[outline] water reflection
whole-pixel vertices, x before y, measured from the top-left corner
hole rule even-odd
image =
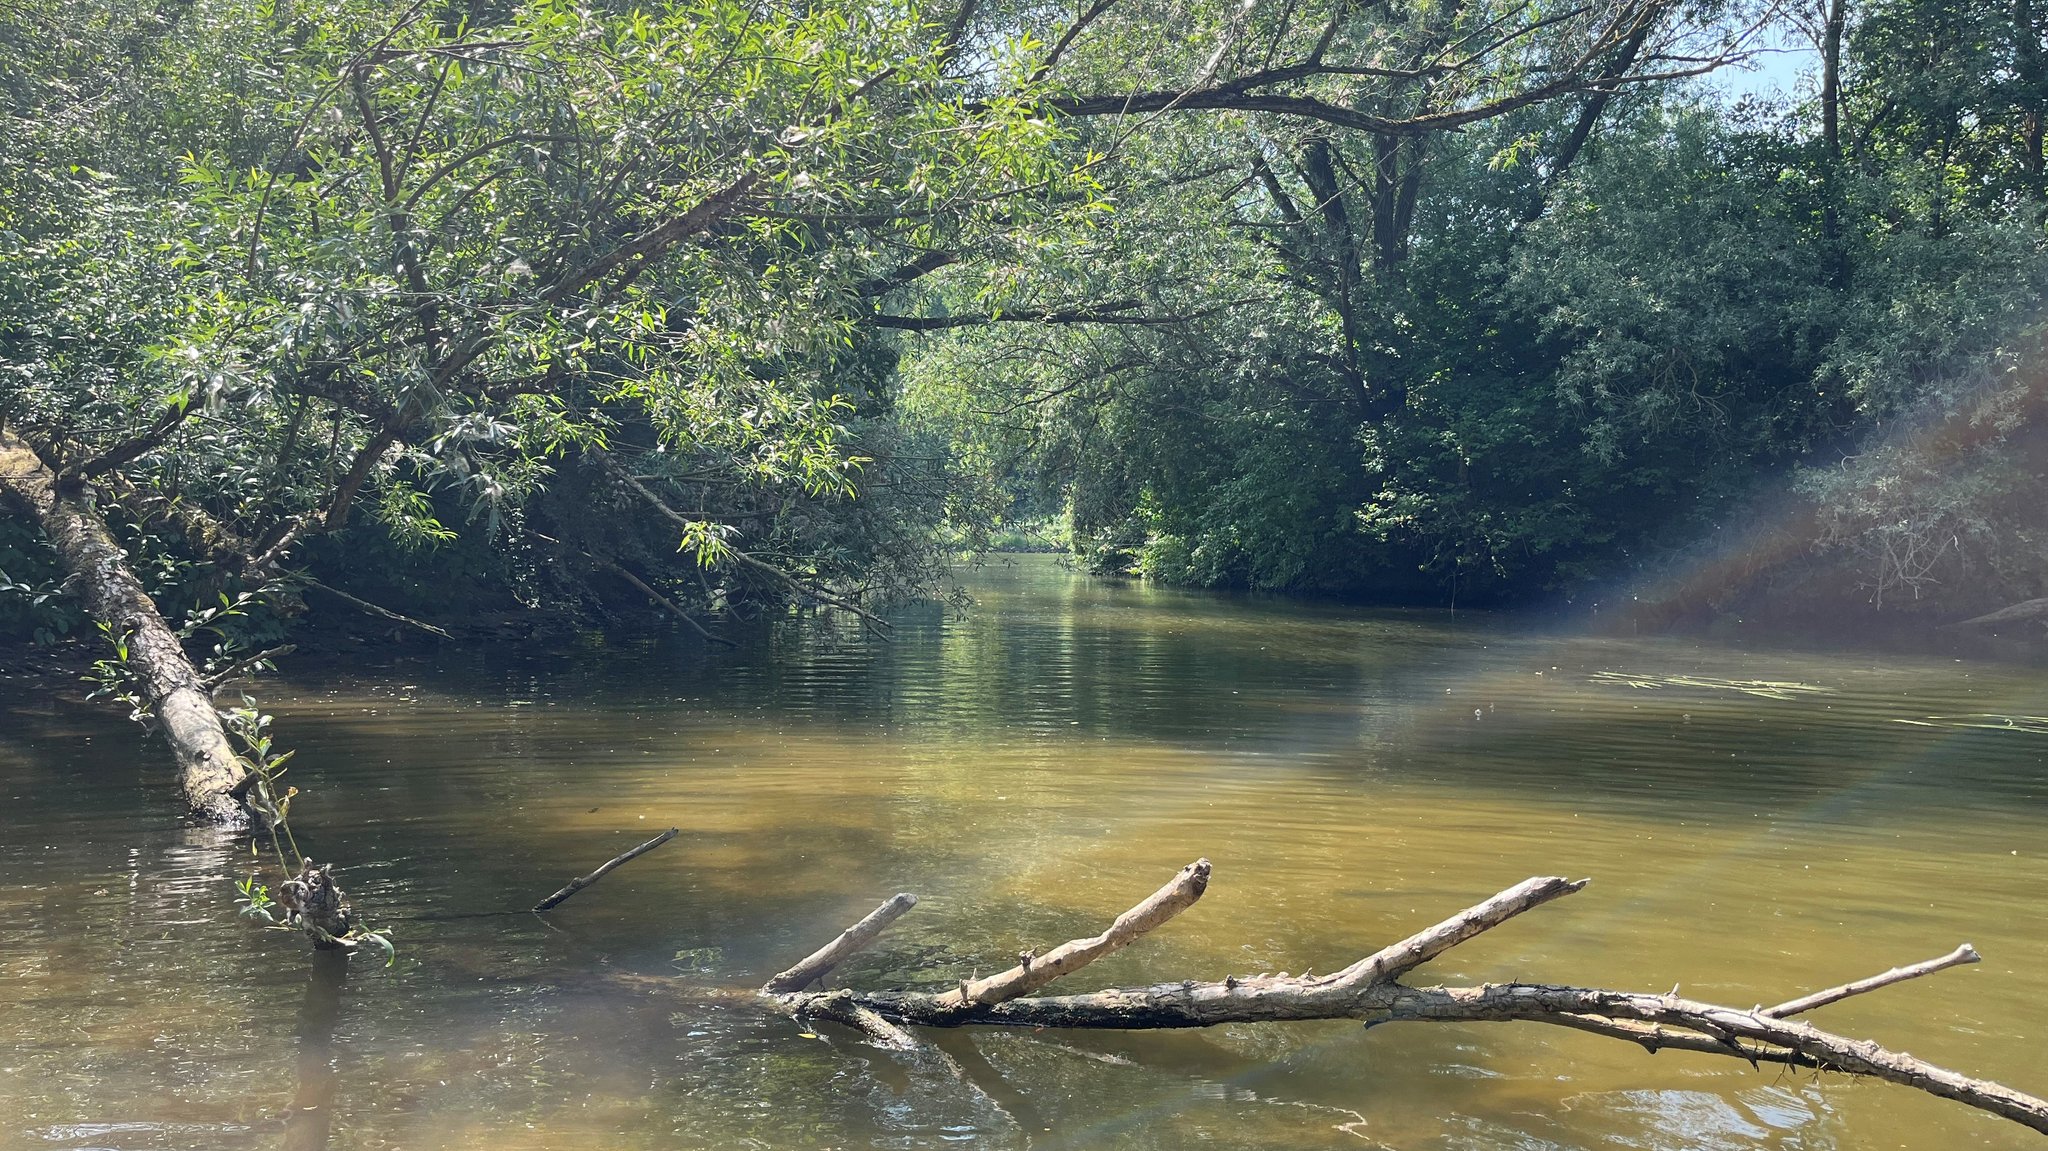
[[[158,756],[126,727],[26,699],[0,707],[0,1147],[268,1147],[318,1133],[331,1147],[1348,1147],[1445,1148],[2030,1146],[2026,1132],[1902,1090],[1780,1073],[1529,1026],[1375,1029],[1326,1022],[1166,1035],[953,1034],[938,1044],[946,1062],[908,1062],[693,989],[756,984],[898,889],[919,892],[921,906],[835,981],[936,986],[1099,925],[1198,854],[1218,865],[1204,903],[1141,946],[1092,967],[1078,986],[1336,965],[1528,874],[1592,874],[1593,888],[1456,951],[1426,973],[1446,981],[1537,977],[1768,1003],[1975,941],[1987,963],[1829,1008],[1817,1020],[1962,1069],[2044,1090],[2035,1038],[2048,1033],[2048,926],[2031,910],[2048,876],[2046,737],[2023,729],[1915,726],[1929,716],[2048,715],[2048,685],[2023,668],[1524,634],[1495,621],[1110,587],[1029,562],[969,577],[981,605],[963,619],[912,608],[889,645],[802,629],[765,630],[742,652],[598,644],[542,659],[463,651],[375,667],[296,665],[294,684],[269,694],[304,790],[301,836],[402,948],[395,968],[359,961],[346,992],[308,979],[300,945],[235,920],[228,883],[242,863],[178,840]],[[518,913],[573,875],[672,824],[685,834],[540,920]]]
[[[304,995],[300,1005],[295,1035],[297,1042],[297,1087],[286,1113],[283,1145],[286,1151],[327,1151],[337,1088],[334,1035],[341,1011],[342,994],[349,966],[349,956],[338,950],[311,951]]]

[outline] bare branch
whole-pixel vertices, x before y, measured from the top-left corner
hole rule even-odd
[[[1375,1025],[1401,1021],[1471,1022],[1534,1021],[1632,1042],[1651,1052],[1669,1049],[1862,1075],[1924,1090],[2048,1133],[2048,1101],[1958,1074],[1867,1041],[1851,1040],[1781,1016],[1977,959],[1972,948],[1770,1008],[1740,1009],[1661,995],[1576,987],[1513,983],[1465,987],[1412,988],[1396,977],[1525,911],[1584,888],[1585,882],[1537,876],[1329,976],[1264,974],[1212,982],[1185,981],[1064,996],[1028,996],[1029,991],[1160,924],[1198,896],[1207,861],[1200,861],[1097,937],[1068,944],[1041,960],[1027,955],[1017,968],[942,994],[891,992],[776,995],[776,1009],[828,1018],[869,1030],[861,1011],[895,1022],[945,1027],[973,1024],[1130,1030],[1197,1027],[1286,1020],[1353,1018]]]
[[[574,880],[536,905],[531,909],[536,913],[550,910],[596,882],[615,869],[664,844],[679,834],[679,829],[671,827],[658,835],[616,856],[590,873]]]
[[[90,459],[63,470],[62,475],[89,479],[119,468],[162,445],[182,424],[197,405],[188,396],[184,401],[170,403],[147,430],[106,449]]]
[[[1775,1018],[1788,1018],[1854,996],[1957,966],[1981,962],[1981,955],[1968,943],[1964,943],[1947,955],[1916,964],[1893,968],[1881,974],[1821,991],[1765,1009],[1760,1013]]]
[[[679,605],[649,585],[622,565],[609,561],[598,561],[601,565],[617,574],[690,627],[705,640],[731,648],[739,646],[732,641],[711,632]]]
[[[1430,961],[1454,947],[1518,915],[1553,900],[1583,890],[1591,880],[1570,881],[1557,877],[1533,877],[1398,943],[1389,946],[1330,977],[1339,983],[1376,982],[1394,979]]]
[[[842,961],[871,944],[885,929],[917,904],[917,896],[908,892],[896,894],[824,946],[796,964],[772,977],[762,988],[769,993],[795,992],[822,978]]]
[[[800,579],[729,544],[725,553],[742,566],[768,576],[800,594],[826,605],[850,612],[877,633],[885,635],[892,629],[889,623],[852,600],[811,582]],[[597,462],[610,474],[666,518],[686,532],[692,529],[694,522],[673,509],[639,479],[622,468],[601,448],[593,446],[584,449],[586,455]]]
[[[1017,966],[989,978],[963,983],[959,989],[937,997],[943,1005],[989,1005],[1017,998],[1129,945],[1194,904],[1205,891],[1212,868],[1207,859],[1199,859],[1185,867],[1163,887],[1118,917],[1110,926],[1096,936],[1069,941],[1040,958],[1025,952]]]
[[[1401,989],[1390,1002],[1384,1019],[1452,1021],[1538,1019],[1546,1021],[1560,1014],[1601,1016],[1674,1026],[1767,1043],[1804,1056],[1834,1070],[1878,1078],[1965,1103],[2048,1134],[2048,1102],[1997,1084],[1976,1080],[1871,1043],[1837,1036],[1802,1023],[1780,1021],[1765,1014],[1660,995],[1532,984],[1498,984],[1475,988]]]
[[[240,679],[258,663],[274,660],[293,653],[296,649],[295,645],[287,644],[269,648],[239,660],[207,676],[202,684],[210,694],[217,694],[221,688]]]
[[[1117,0],[1098,0],[1067,27],[1048,52],[1044,59],[1028,78],[1027,84],[1036,84],[1044,80],[1056,66],[1062,56],[1083,31],[1114,4]]]
[[[1678,1050],[1717,1055],[1734,1055],[1756,1063],[1767,1062],[1814,1069],[1826,1067],[1821,1062],[1799,1053],[1756,1046],[1735,1046],[1728,1041],[1682,1030],[1667,1030],[1661,1025],[1610,1019],[1600,1016],[1561,1014],[1533,1018],[1526,1021],[1552,1024],[1597,1035],[1624,1040],[1642,1046],[1650,1055],[1662,1050]]]
[[[443,629],[367,601],[313,579],[300,577],[306,586],[323,591],[364,612],[406,625],[443,639],[454,639],[452,635]]]
[[[705,230],[738,207],[764,177],[760,170],[750,170],[710,193],[692,207],[600,257],[566,273],[540,296],[543,301],[551,303],[565,299],[617,269],[635,266],[657,258],[680,241]]]

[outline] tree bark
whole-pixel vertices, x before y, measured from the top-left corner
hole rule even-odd
[[[917,905],[917,897],[909,893],[898,893],[834,939],[793,966],[772,977],[762,989],[770,993],[796,992],[821,979],[842,961],[869,945],[892,923]]]
[[[898,1048],[917,1041],[902,1025],[949,1027],[975,1024],[1124,1030],[1201,1027],[1269,1021],[1352,1018],[1374,1025],[1403,1021],[1468,1022],[1532,1020],[1636,1043],[1651,1052],[1666,1048],[1861,1075],[1923,1090],[2048,1133],[2048,1102],[1998,1084],[1977,1080],[1869,1042],[1836,1035],[1786,1017],[1978,959],[1967,943],[1945,956],[1787,1001],[1774,1007],[1734,1008],[1665,995],[1522,983],[1416,988],[1400,982],[1400,976],[1519,914],[1583,889],[1588,881],[1534,877],[1332,974],[1230,976],[1218,982],[1186,981],[1062,996],[1030,997],[1025,993],[1137,938],[1192,904],[1207,886],[1207,860],[1197,862],[1094,939],[1072,941],[1034,965],[1029,955],[1013,970],[944,992],[775,993],[789,983],[778,979],[763,992],[777,1009],[801,1017],[828,1019],[859,1029],[884,1046]]]
[[[1312,136],[1303,144],[1299,171],[1315,199],[1315,210],[1322,223],[1322,250],[1331,270],[1331,282],[1326,298],[1340,315],[1342,343],[1337,365],[1357,404],[1361,416],[1369,418],[1375,407],[1375,393],[1358,361],[1362,339],[1356,314],[1356,295],[1363,278],[1357,236],[1350,218],[1344,190],[1336,173],[1331,143],[1323,136]]]
[[[963,981],[958,990],[938,997],[954,1007],[994,1004],[1018,998],[1129,944],[1194,904],[1206,889],[1211,870],[1209,860],[1200,859],[1182,869],[1175,878],[1144,901],[1117,918],[1105,931],[1093,937],[1069,941],[1040,958],[1029,952],[1019,956],[1019,965],[987,979]]]
[[[128,651],[127,667],[173,748],[180,794],[192,814],[209,823],[239,828],[248,826],[248,813],[236,798],[248,772],[234,751],[200,674],[126,562],[126,556],[95,508],[92,487],[78,480],[60,484],[54,472],[20,436],[0,427],[0,493],[34,518],[70,576],[70,583],[92,616]]]
[[[1820,47],[1823,67],[1821,98],[1823,121],[1823,141],[1828,160],[1838,164],[1843,154],[1840,136],[1841,70],[1841,52],[1846,26],[1846,0],[1827,0]]]
[[[310,860],[304,860],[299,873],[281,884],[278,891],[278,901],[289,913],[288,921],[297,925],[306,933],[318,950],[353,950],[353,943],[346,938],[354,926],[352,911],[344,894],[332,878],[332,865],[319,865]]]

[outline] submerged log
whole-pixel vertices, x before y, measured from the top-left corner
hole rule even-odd
[[[1519,914],[1583,889],[1589,881],[1533,877],[1327,976],[1266,974],[1038,997],[1027,993],[1132,942],[1194,903],[1206,888],[1210,864],[1200,859],[1097,936],[1064,944],[1039,960],[1027,952],[1016,968],[944,991],[804,992],[781,975],[762,990],[776,1008],[796,1016],[835,1021],[860,1030],[882,1046],[899,1048],[917,1040],[903,1025],[947,1028],[974,1025],[1141,1030],[1311,1019],[1358,1019],[1371,1026],[1395,1022],[1540,1022],[1633,1042],[1650,1051],[1672,1049],[1860,1075],[1926,1091],[2048,1133],[2048,1101],[1941,1068],[1908,1055],[1790,1020],[1790,1016],[1980,958],[1967,943],[1945,956],[1787,1001],[1774,1007],[1734,1008],[1659,994],[1522,983],[1459,987],[1413,987],[1399,977]],[[857,928],[901,901],[904,912],[915,901],[900,895]],[[871,942],[892,914],[845,953]]]
[[[236,828],[248,826],[249,814],[236,798],[249,773],[233,749],[204,680],[126,562],[126,556],[95,507],[91,488],[79,481],[62,482],[24,439],[0,426],[0,494],[32,515],[70,576],[70,584],[93,618],[127,649],[127,668],[171,745],[177,767],[179,792],[190,812],[205,822]]]

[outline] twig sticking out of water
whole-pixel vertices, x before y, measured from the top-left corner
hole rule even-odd
[[[655,837],[615,857],[587,875],[572,881],[567,885],[533,907],[535,913],[544,912],[553,908],[597,881],[616,868],[660,846],[679,834],[679,829],[672,827]]]

